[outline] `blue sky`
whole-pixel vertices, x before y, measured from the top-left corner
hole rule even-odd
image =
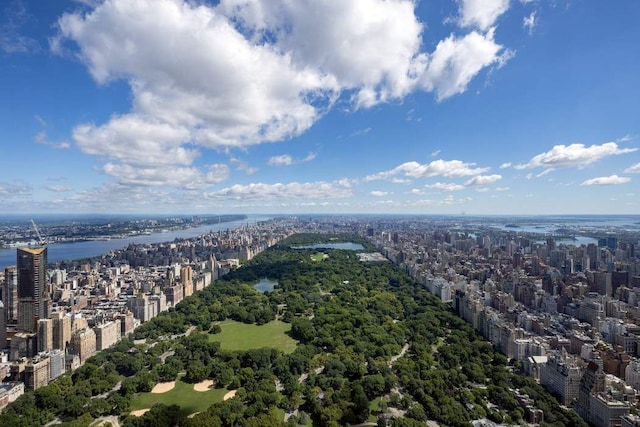
[[[353,213],[498,214],[640,214],[640,82],[640,25],[640,2],[629,0],[610,2],[579,0],[352,0],[224,0],[219,2],[170,0],[6,0],[0,7],[0,147],[0,213],[70,212],[75,213]]]

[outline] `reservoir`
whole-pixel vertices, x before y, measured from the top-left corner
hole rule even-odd
[[[248,215],[247,219],[204,225],[186,229],[161,232],[118,239],[104,240],[98,240],[64,243],[56,243],[48,245],[48,263],[54,263],[58,261],[64,261],[95,257],[108,253],[113,250],[120,250],[131,244],[150,244],[166,242],[170,242],[176,239],[191,239],[212,232],[222,231],[237,228],[241,226],[271,219],[271,217],[259,215]],[[17,252],[15,248],[0,249],[0,270],[8,266],[16,265]]]
[[[350,242],[341,242],[339,243],[322,243],[310,245],[292,246],[293,249],[329,249],[350,250],[357,251],[366,249],[361,244]]]

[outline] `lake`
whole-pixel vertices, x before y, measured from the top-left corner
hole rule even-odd
[[[273,291],[274,287],[279,283],[277,281],[273,281],[269,279],[265,278],[263,278],[258,281],[258,283],[254,286],[256,290],[263,293],[269,291]]]

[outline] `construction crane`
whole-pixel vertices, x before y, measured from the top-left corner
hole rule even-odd
[[[46,241],[42,236],[34,220],[32,219],[31,218],[31,222],[34,229],[40,245],[41,246],[43,247],[46,246]]]

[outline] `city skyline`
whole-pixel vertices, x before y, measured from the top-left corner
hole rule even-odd
[[[609,5],[601,2],[514,0],[353,1],[254,1],[188,2],[180,0],[80,0],[53,2],[10,0],[0,10],[0,75],[3,172],[0,176],[1,213],[208,213],[284,213],[555,214],[637,214],[640,158],[637,116],[640,111],[640,58],[633,54],[640,36],[634,17],[639,16],[640,4],[628,0]]]

